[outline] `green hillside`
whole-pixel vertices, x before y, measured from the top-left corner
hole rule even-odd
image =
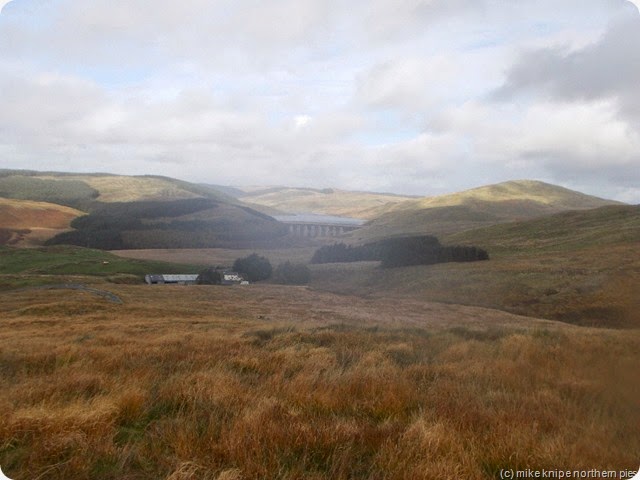
[[[85,182],[76,180],[39,178],[34,176],[18,175],[0,176],[0,197],[9,199],[39,201],[62,205],[76,208],[85,209],[99,196],[99,192],[91,187]]]
[[[350,241],[364,243],[389,237],[409,235],[435,235],[440,237],[492,225],[535,218],[569,210],[590,209],[618,203],[540,182],[523,180],[487,186],[453,194],[427,198],[415,198],[377,193],[357,192],[329,189],[309,189],[280,187],[264,188],[224,188],[187,182],[160,176],[133,176],[0,170],[0,198],[45,202],[72,207],[89,214],[73,221],[71,226],[75,231],[62,233],[51,239],[58,232],[39,229],[30,241],[41,243],[47,239],[49,244],[70,243],[87,247],[115,249],[148,248],[247,248],[285,245],[286,228],[269,216],[278,213],[317,213],[370,219],[368,224],[350,234]],[[15,233],[15,228],[0,224],[1,242],[21,244],[24,233]]]
[[[570,211],[527,221],[507,223],[455,234],[445,237],[448,243],[481,245],[495,253],[520,252],[532,251],[541,252],[558,250],[569,251],[592,247],[640,243],[640,206],[606,206],[595,209]]]
[[[390,207],[387,211],[353,234],[354,241],[368,241],[389,236],[412,234],[432,234],[440,236],[500,223],[534,218],[570,210],[591,209],[609,205],[621,205],[617,202],[598,198],[557,186],[535,181],[521,180],[482,187],[454,194],[412,200]]]
[[[140,176],[127,176],[104,173],[93,173],[85,174],[58,172],[42,172],[26,170],[12,170],[0,169],[0,197],[16,199],[43,201],[71,206],[87,211],[91,210],[94,203],[145,201],[164,201],[202,197],[229,203],[238,203],[233,197],[206,185],[199,185],[167,177],[150,175]]]

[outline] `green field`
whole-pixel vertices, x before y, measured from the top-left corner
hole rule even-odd
[[[11,288],[25,286],[55,283],[60,282],[62,277],[69,276],[89,276],[104,280],[116,282],[142,282],[145,274],[150,273],[198,273],[202,266],[183,264],[177,264],[164,262],[127,259],[119,257],[104,251],[71,246],[56,246],[28,249],[20,249],[8,247],[0,247],[0,288]]]

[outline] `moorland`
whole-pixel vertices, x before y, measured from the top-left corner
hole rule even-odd
[[[164,178],[1,171],[0,180],[2,246],[0,250],[0,402],[0,466],[12,479],[460,479],[496,479],[504,469],[636,470],[640,451],[640,294],[640,208],[588,196],[538,182],[517,181],[429,199],[326,190],[223,188]],[[489,251],[490,261],[381,268],[378,262],[309,264],[317,247],[338,241],[353,244],[416,233],[437,235],[444,245],[478,246]],[[278,285],[269,280],[248,286],[144,285],[144,273],[193,273],[212,265],[227,266],[255,251],[276,265],[288,261],[307,264],[312,277],[306,286]],[[314,213],[353,215],[365,211],[372,213],[364,227],[336,239],[294,239],[268,214],[308,212],[312,201]],[[92,248],[107,235],[122,242],[116,250]]]

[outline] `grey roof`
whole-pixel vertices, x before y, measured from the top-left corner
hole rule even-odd
[[[196,281],[198,277],[198,274],[162,274],[163,279],[166,281]]]
[[[149,274],[145,276],[145,280],[153,282],[195,282],[199,275],[197,274]]]

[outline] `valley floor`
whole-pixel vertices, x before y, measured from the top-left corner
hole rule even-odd
[[[10,478],[21,479],[471,479],[498,478],[502,469],[637,469],[640,456],[640,337],[637,330],[594,329],[515,315],[490,309],[433,303],[417,298],[351,296],[298,287],[255,285],[244,287],[114,285],[94,280],[88,286],[111,291],[124,301],[118,305],[83,290],[29,290],[0,292],[0,369],[1,379],[0,465]]]
[[[543,249],[536,247],[521,249],[491,249],[491,260],[486,262],[455,263],[388,269],[378,268],[378,262],[361,262],[341,264],[309,265],[312,271],[310,287],[316,290],[366,298],[388,297],[390,302],[430,301],[486,307],[523,315],[562,321],[577,325],[619,328],[640,328],[640,242],[628,242],[619,244],[574,248],[560,247]],[[248,255],[255,250],[206,249],[117,250],[112,253],[125,258],[194,264],[231,266],[236,258]],[[268,258],[274,266],[285,261],[309,263],[316,247],[258,250],[259,254]]]

